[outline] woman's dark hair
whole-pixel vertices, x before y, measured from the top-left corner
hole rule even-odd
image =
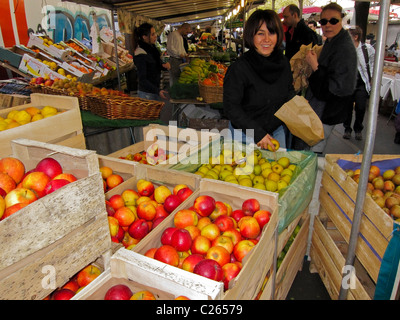
[[[243,33],[243,37],[246,47],[251,49],[254,48],[254,37],[261,27],[264,22],[266,23],[266,26],[270,33],[277,34],[277,43],[275,48],[279,48],[283,41],[284,36],[282,23],[278,15],[275,11],[267,9],[265,10],[257,9],[259,10],[254,11],[247,21]]]
[[[341,14],[341,18],[344,18],[345,14],[343,11],[343,8],[338,4],[334,2],[332,2],[320,8],[323,10],[321,11],[320,15],[326,10],[333,10],[339,12]]]
[[[353,37],[357,36],[359,38],[357,39],[360,43],[363,35],[363,32],[361,28],[362,27],[356,26],[355,27],[351,27],[349,30],[349,32]]]
[[[138,42],[143,40],[143,36],[150,36],[151,32],[151,28],[153,28],[153,25],[148,23],[144,23],[139,26],[140,27],[135,27],[133,31],[133,52],[136,50],[139,44],[140,43]]]

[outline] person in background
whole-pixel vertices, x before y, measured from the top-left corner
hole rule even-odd
[[[355,140],[362,140],[363,121],[369,96],[371,90],[372,76],[374,66],[375,52],[374,48],[371,45],[361,42],[362,36],[362,29],[358,26],[349,29],[349,32],[353,40],[357,53],[358,61],[357,68],[358,70],[356,88],[352,97],[352,102],[354,102],[355,118],[353,126],[355,133]],[[351,126],[352,120],[353,108],[347,110],[347,116],[343,124],[345,129],[345,132],[343,136],[344,139],[350,139],[352,130]]]
[[[279,141],[280,145],[285,149],[286,143],[285,130],[283,124],[274,114],[281,106],[295,96],[293,85],[293,78],[289,62],[280,48],[284,37],[282,24],[276,12],[272,10],[263,10],[257,9],[249,18],[246,23],[243,34],[245,47],[249,49],[229,67],[224,79],[223,92],[223,107],[224,113],[230,121],[229,125],[233,139],[256,143],[260,148],[267,149],[269,144],[274,150],[271,140],[273,138]]]
[[[168,35],[167,44],[167,53],[170,57],[169,62],[170,60],[170,87],[177,81],[180,75],[180,65],[187,60],[188,56],[184,46],[184,41],[183,36],[187,36],[191,31],[191,26],[187,23],[183,23],[178,29],[172,32]]]
[[[148,23],[144,23],[134,29],[133,48],[134,53],[133,58],[134,63],[137,69],[138,79],[138,97],[151,100],[156,100],[167,99],[167,91],[160,88],[161,70],[167,70],[171,67],[168,62],[163,64],[161,58],[160,52],[155,45],[157,39],[157,35],[154,27]]]
[[[307,63],[311,66],[312,72],[308,80],[309,84],[305,97],[308,101],[323,123],[324,131],[324,139],[311,148],[312,151],[322,154],[324,150],[330,134],[336,124],[340,124],[344,122],[349,108],[352,108],[352,96],[356,86],[357,66],[357,54],[349,32],[342,27],[342,20],[344,16],[342,7],[336,3],[330,3],[322,8],[320,24],[326,40],[321,51],[319,58],[313,50],[308,51],[306,57]],[[304,142],[302,146],[295,144],[294,149],[305,149],[308,147]],[[297,143],[300,139],[294,139]]]
[[[208,41],[206,40],[210,39],[214,40],[216,38],[211,34],[212,30],[211,26],[207,26],[206,28],[205,26],[205,31],[201,34],[200,39],[202,41]]]
[[[283,11],[283,24],[286,24],[287,30],[285,33],[285,39],[286,43],[285,52],[286,57],[290,60],[299,50],[302,45],[307,45],[312,43],[313,47],[318,41],[316,33],[307,26],[303,18],[301,18],[299,8],[293,4],[289,4]]]
[[[317,43],[318,45],[322,45],[323,43],[323,39],[321,35],[317,33],[317,22],[314,20],[309,20],[308,23],[307,22],[309,28],[313,30],[316,34],[317,38]]]

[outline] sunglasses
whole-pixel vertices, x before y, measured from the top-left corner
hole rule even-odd
[[[332,25],[336,25],[340,20],[336,18],[332,18],[329,20],[325,19],[321,19],[319,22],[322,26],[326,25],[328,22]]]

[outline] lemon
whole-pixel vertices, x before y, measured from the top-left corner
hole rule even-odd
[[[42,119],[45,117],[41,114],[35,114],[32,118],[33,119],[30,121],[34,122]]]
[[[14,128],[19,126],[21,125],[19,123],[15,121],[11,121],[7,126],[7,130],[8,129]]]
[[[46,106],[42,108],[41,113],[43,116],[44,117],[51,115],[55,115],[58,111],[57,109],[51,106]]]
[[[7,114],[7,118],[10,119],[14,119],[14,117],[18,112],[18,110],[13,110],[11,111]]]
[[[31,106],[33,107],[29,107],[24,110],[29,113],[31,116],[32,117],[37,114],[40,114],[41,110],[39,108],[35,107]]]
[[[24,110],[22,110],[17,112],[13,119],[21,125],[26,124],[30,122],[31,122],[31,118],[30,114],[26,111]]]
[[[1,120],[0,123],[0,131],[3,131],[7,129],[8,123],[3,120]]]
[[[53,71],[54,70],[57,68],[57,64],[54,62],[50,62],[50,67]]]
[[[59,74],[64,75],[65,75],[65,70],[61,68],[60,67],[57,71]]]

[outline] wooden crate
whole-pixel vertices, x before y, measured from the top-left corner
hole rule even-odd
[[[114,157],[125,157],[129,154],[139,153],[148,149],[152,145],[156,143],[170,155],[170,158],[166,161],[160,163],[159,165],[170,166],[177,163],[186,157],[192,154],[209,143],[213,140],[220,139],[220,135],[212,132],[203,132],[188,128],[179,128],[175,126],[167,126],[155,124],[151,124],[143,128],[143,141],[137,143],[110,154],[107,156]]]
[[[0,222],[0,299],[42,299],[56,288],[62,285],[73,275],[101,255],[107,253],[111,247],[107,214],[105,207],[104,194],[97,156],[94,151],[76,149],[62,146],[24,139],[12,140],[12,155],[23,162],[27,171],[35,167],[40,160],[49,156],[59,161],[65,172],[74,174],[78,180],[69,184],[58,190],[37,200]],[[44,284],[49,275],[46,267],[50,267],[54,272],[54,285],[48,286]]]
[[[227,185],[219,181],[208,180],[202,179],[199,188],[174,211],[191,207],[195,198],[202,195],[208,195],[213,197],[217,201],[227,202],[231,205],[233,210],[240,208],[244,200],[251,198],[256,198],[260,203],[262,209],[269,210],[272,214],[269,223],[264,227],[261,238],[257,244],[244,260],[242,269],[236,278],[230,284],[230,288],[223,294],[223,299],[230,300],[245,300],[254,299],[260,290],[266,275],[273,268],[274,254],[276,247],[276,236],[278,221],[278,195],[274,193],[267,193],[260,190],[250,190],[247,188],[235,185]],[[170,216],[160,223],[154,231],[139,242],[134,251],[144,255],[148,249],[161,246],[160,238],[162,233],[165,228],[173,226],[173,213]],[[164,264],[166,270],[170,270],[170,272],[176,272],[178,268],[170,266]],[[266,300],[273,298],[265,296]]]
[[[14,106],[23,105],[21,104],[29,103],[30,99],[30,97],[24,95],[14,94],[0,94],[0,109],[5,109],[10,108]]]
[[[322,278],[326,277],[326,286],[333,299],[337,299],[341,281],[341,272],[345,259],[332,237],[324,227],[330,221],[336,231],[335,236],[343,237],[341,243],[346,247],[349,241],[356,200],[358,185],[336,162],[340,159],[361,163],[363,156],[345,155],[326,155],[325,169],[322,175],[321,186],[319,197],[320,203],[320,211],[313,234],[311,253],[314,258],[316,266]],[[381,261],[391,237],[393,226],[393,219],[381,209],[370,196],[366,194],[361,220],[359,236],[355,254],[362,267],[373,282],[377,282]],[[371,293],[367,294],[368,288],[360,288],[350,291],[349,299],[361,299],[372,298]],[[374,155],[371,162],[400,158],[395,155]],[[335,271],[339,273],[334,276],[324,270]],[[336,259],[326,259],[327,255]]]
[[[131,288],[133,293],[143,290],[148,290],[154,294],[157,300],[172,300],[181,295],[185,296],[192,300],[201,300],[220,299],[223,294],[223,284],[176,268],[172,271],[168,268],[163,263],[126,249],[120,249],[111,257],[110,266],[108,269],[73,297],[72,300],[104,300],[104,296],[108,289],[114,285],[120,284],[124,284]]]
[[[64,110],[64,112],[48,118],[43,119],[0,132],[0,157],[4,157],[11,154],[11,148],[10,141],[14,139],[23,138],[27,138],[38,141],[45,142],[52,144],[57,144],[79,149],[86,149],[85,141],[79,107],[78,99],[74,97],[47,95],[43,94],[31,94],[31,103],[0,110],[0,116],[5,118],[11,110],[22,110],[31,106],[42,107],[48,105],[56,107],[59,110]]]

